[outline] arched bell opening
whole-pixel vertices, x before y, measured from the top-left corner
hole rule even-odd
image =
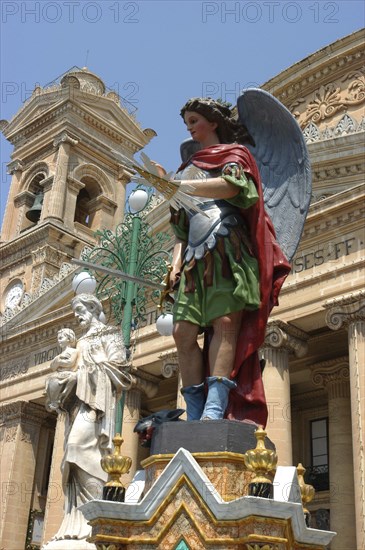
[[[22,227],[21,231],[23,231],[34,225],[38,223],[41,217],[42,209],[43,205],[44,191],[41,183],[47,175],[43,172],[38,173],[32,178],[27,190],[23,195],[23,198],[25,206],[25,216],[23,219]]]
[[[81,182],[85,184],[85,188],[81,189],[77,197],[74,221],[92,229],[95,224],[95,215],[97,202],[97,198],[101,193],[101,189],[96,180],[88,176],[81,178]]]

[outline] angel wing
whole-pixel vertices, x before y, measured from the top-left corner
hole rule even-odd
[[[246,127],[255,142],[255,146],[248,144],[247,147],[254,156],[260,172],[263,188],[265,207],[274,225],[278,242],[289,261],[294,255],[302,233],[311,198],[311,173],[309,156],[302,131],[291,113],[274,96],[261,89],[253,88],[245,90],[239,97],[237,103],[239,119]]]

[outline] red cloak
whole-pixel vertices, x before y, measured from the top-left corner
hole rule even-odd
[[[275,231],[271,220],[265,210],[260,175],[255,161],[250,151],[246,147],[236,144],[220,144],[211,146],[197,152],[185,163],[178,169],[181,170],[190,162],[199,168],[209,171],[222,168],[228,162],[239,163],[243,168],[244,172],[252,177],[255,183],[259,197],[258,201],[247,209],[241,209],[241,213],[250,232],[250,240],[254,254],[259,263],[260,293],[261,299],[259,309],[252,311],[244,311],[231,378],[237,382],[237,389],[230,392],[229,402],[226,413],[226,417],[231,420],[250,420],[265,427],[267,420],[267,409],[258,354],[258,349],[264,343],[266,325],[272,308],[278,304],[278,296],[282,285],[290,271],[290,264],[276,241]]]

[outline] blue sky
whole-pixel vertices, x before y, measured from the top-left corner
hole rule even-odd
[[[10,119],[29,96],[37,82],[43,87],[73,66],[87,67],[102,78],[107,86],[114,89],[137,109],[136,116],[143,127],[153,128],[158,134],[146,149],[146,153],[172,171],[179,163],[179,144],[188,137],[178,111],[189,97],[206,95],[234,102],[240,89],[250,86],[258,86],[308,55],[364,26],[364,4],[361,0],[329,1],[320,0],[284,1],[277,0],[235,1],[133,1],[103,0],[11,1],[1,0],[1,119]],[[1,194],[0,215],[2,219],[10,181],[5,170],[13,148],[1,135]]]

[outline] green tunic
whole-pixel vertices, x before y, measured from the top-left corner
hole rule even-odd
[[[188,321],[203,327],[209,327],[213,320],[236,311],[258,309],[260,301],[258,262],[249,249],[250,245],[246,229],[242,220],[242,226],[233,229],[228,237],[219,237],[217,246],[211,251],[207,251],[204,257],[200,260],[193,259],[189,264],[183,263],[180,284],[175,296],[174,313],[174,321]],[[239,208],[247,208],[258,200],[258,195],[253,181],[242,174],[240,179],[230,176],[222,176],[227,180],[240,188],[239,195],[225,201]],[[185,210],[180,210],[178,215],[172,216],[172,226],[176,237],[184,241],[188,242],[189,221]]]

